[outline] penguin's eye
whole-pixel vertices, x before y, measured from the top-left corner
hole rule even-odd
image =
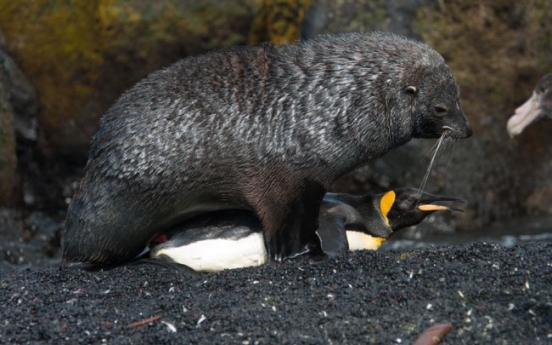
[[[434,107],[435,114],[438,116],[443,117],[447,115],[448,113],[448,108],[444,106],[440,105],[438,105]]]
[[[406,198],[402,201],[401,205],[403,209],[410,210],[415,202],[416,201],[415,198],[409,197],[407,198]]]

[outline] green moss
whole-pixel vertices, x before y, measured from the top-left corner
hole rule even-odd
[[[529,9],[526,22],[527,30],[529,34],[528,36],[534,38],[535,59],[537,64],[550,68],[552,64],[552,3],[548,0],[536,0],[533,7]]]
[[[259,8],[257,12],[249,38],[249,43],[253,44],[263,42],[270,42],[278,44],[297,41],[300,37],[301,32],[301,28],[306,11],[311,3],[311,0],[264,0]]]
[[[8,102],[8,98],[5,92],[1,73],[0,76],[0,206],[11,206],[13,202],[12,195],[15,181],[16,159],[16,153],[15,136],[13,122],[13,116]]]
[[[418,251],[407,251],[409,252],[404,252],[400,254],[399,259],[402,260],[406,260],[417,255],[418,253]]]
[[[419,322],[408,322],[404,324],[403,323],[402,328],[405,334],[411,334],[415,332],[420,326]]]
[[[357,20],[351,21],[347,27],[347,31],[364,31],[368,28],[375,29],[381,27],[384,22],[386,18],[385,1],[381,0],[376,1],[372,1],[367,5],[371,7],[366,10],[359,13]]]
[[[161,2],[112,0],[83,1],[75,0],[26,0],[20,1],[0,0],[0,28],[11,52],[40,95],[41,109],[39,125],[44,132],[49,146],[71,147],[77,139],[87,145],[100,115],[120,93],[148,73],[172,62],[185,55],[236,44],[245,44],[254,8],[250,1],[240,0],[224,2],[214,1],[203,1],[191,6],[186,2],[171,0]],[[75,128],[88,131],[75,137]]]
[[[186,31],[191,35],[202,37],[204,41],[204,46],[206,50],[216,49],[222,47],[247,44],[247,37],[243,34],[248,32],[256,9],[250,2],[251,1],[240,1],[216,2],[213,4],[199,3],[196,5],[188,7],[187,11],[181,12],[182,16],[179,22],[184,24],[184,28],[180,27],[181,32]],[[245,25],[240,30],[236,30],[236,25]]]
[[[386,11],[386,4],[385,0],[362,1],[340,0],[326,6],[328,18],[325,31],[329,33],[378,30],[385,31],[388,29],[388,15]]]
[[[99,16],[99,9],[110,5],[111,1],[107,0],[93,1],[51,1],[47,0],[21,1],[0,0],[0,28],[4,34],[16,59],[40,93],[43,115],[39,120],[48,127],[55,128],[73,114],[76,108],[80,107],[94,90],[93,86],[98,76],[98,70],[104,61],[101,52],[105,47],[110,36],[109,22]]]

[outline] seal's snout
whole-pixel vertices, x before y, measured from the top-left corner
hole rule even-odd
[[[471,127],[469,125],[461,131],[457,137],[459,139],[467,138],[472,136],[473,135],[473,131]]]
[[[466,123],[466,125],[461,127],[461,128],[456,127],[452,127],[447,125],[442,127],[443,133],[445,133],[450,137],[456,139],[462,139],[467,138],[473,135],[473,131],[469,123]]]
[[[465,133],[463,137],[463,138],[467,138],[472,136],[473,135],[473,131],[470,125],[468,124],[467,128],[465,129]]]
[[[448,136],[455,139],[461,139],[470,137],[473,133],[471,126],[466,116],[458,105],[456,110],[449,113],[449,116],[445,120],[442,129],[443,133],[447,133]]]

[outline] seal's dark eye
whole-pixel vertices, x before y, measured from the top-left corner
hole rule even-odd
[[[436,115],[440,116],[444,116],[448,114],[448,109],[444,106],[442,106],[438,105],[434,107],[434,112],[435,110]]]

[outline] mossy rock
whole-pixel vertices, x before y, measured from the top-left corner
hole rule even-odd
[[[542,122],[541,128],[532,128],[516,139],[509,138],[505,129],[507,120],[518,106],[528,98],[540,77],[552,70],[552,10],[552,3],[548,1],[538,1],[523,3],[507,0],[488,2],[476,0],[466,0],[455,2],[444,2],[419,8],[415,23],[416,30],[420,37],[444,56],[460,84],[463,107],[474,129],[474,136],[461,151],[463,163],[458,165],[461,172],[449,177],[460,186],[470,186],[468,190],[473,216],[482,225],[549,208],[542,205],[535,206],[527,203],[529,196],[552,185],[552,177],[548,163],[552,158],[552,152],[546,148],[552,146],[551,123]],[[548,199],[545,203],[549,205],[552,199]]]
[[[7,207],[14,206],[15,202],[14,198],[15,176],[17,159],[16,161],[15,132],[13,122],[13,114],[8,97],[7,87],[3,73],[0,70],[0,207]]]
[[[261,5],[257,12],[248,40],[250,44],[255,44],[263,42],[269,42],[277,44],[295,42],[301,38],[301,30],[306,12],[311,4],[311,0],[263,0]]]
[[[0,0],[0,30],[4,35],[7,46],[40,95],[41,109],[39,123],[43,136],[42,144],[49,152],[86,157],[91,136],[96,132],[99,118],[121,93],[149,73],[186,56],[225,46],[246,44],[251,22],[257,5],[254,1],[239,0],[222,2],[213,0],[199,2],[170,0],[161,2],[109,0],[87,1],[44,0],[22,1]]]

